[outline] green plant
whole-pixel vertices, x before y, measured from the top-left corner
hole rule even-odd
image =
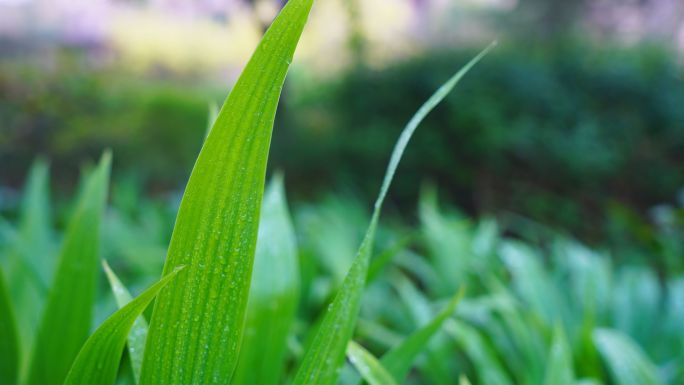
[[[96,168],[84,176],[78,202],[68,226],[26,369],[19,365],[13,316],[2,280],[0,284],[0,333],[9,341],[3,353],[2,374],[9,383],[36,384],[115,384],[124,345],[128,342],[134,382],[141,384],[175,384],[278,383],[283,364],[284,353],[297,299],[297,264],[282,186],[275,181],[262,213],[262,248],[256,247],[268,153],[276,107],[286,74],[313,0],[291,0],[269,28],[212,125],[192,172],[180,204],[161,279],[133,300],[111,269],[104,266],[120,309],[108,318],[88,337],[96,295],[96,277],[100,230],[108,186],[111,157],[107,151]],[[491,47],[487,48],[448,80],[416,113],[402,133],[393,152],[369,226],[354,261],[305,351],[293,380],[295,384],[336,383],[348,347],[351,355],[372,362],[372,357],[350,344],[366,282],[381,207],[405,148],[419,124]],[[376,366],[401,383],[416,357],[456,308],[457,296],[431,321],[385,355]],[[149,325],[140,317],[151,301],[156,300]],[[255,281],[251,281],[255,251],[261,260],[255,266]],[[275,251],[264,246],[272,242],[283,248]],[[28,225],[43,229],[42,224]],[[12,262],[23,262],[15,256]],[[266,371],[272,375],[260,377]]]
[[[47,165],[39,160],[31,171],[17,225],[0,219],[0,384],[281,384],[423,384],[446,385],[460,377],[460,384],[617,384],[681,384],[684,380],[684,280],[678,276],[661,278],[644,265],[617,265],[611,258],[540,226],[508,236],[520,222],[503,223],[488,217],[477,222],[439,207],[436,190],[425,188],[419,202],[419,227],[379,223],[380,211],[403,153],[417,126],[490,48],[470,61],[434,93],[404,128],[393,151],[369,222],[363,209],[347,199],[333,199],[295,210],[291,220],[282,177],[277,174],[264,194],[266,166],[275,111],[283,82],[312,0],[291,0],[270,28],[211,127],[182,198],[172,234],[166,233],[175,209],[140,197],[134,182],[118,181],[111,206],[105,210],[111,158],[106,152],[97,166],[86,169],[57,253],[51,227]],[[100,242],[114,269],[103,263],[111,290],[98,298],[96,278]],[[161,280],[155,281],[169,238],[170,242]],[[122,282],[130,282],[131,291],[150,285],[134,299]],[[149,324],[143,311],[156,300]],[[97,309],[119,307],[110,317]],[[90,333],[94,318],[99,327]]]

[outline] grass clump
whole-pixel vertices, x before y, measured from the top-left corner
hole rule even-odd
[[[11,225],[3,226],[3,265],[14,267],[7,279],[0,275],[0,380],[8,384],[200,384],[346,384],[451,383],[460,376],[462,383],[501,384],[571,384],[594,381],[649,384],[675,383],[683,378],[681,350],[684,338],[678,328],[684,321],[681,281],[667,282],[669,294],[662,293],[649,269],[623,270],[612,267],[608,259],[561,237],[554,237],[549,262],[542,257],[549,246],[505,238],[495,220],[484,220],[476,225],[438,209],[436,194],[425,193],[420,203],[420,228],[416,231],[380,226],[380,212],[400,160],[417,126],[491,47],[474,58],[435,92],[406,125],[395,147],[357,254],[333,265],[319,257],[330,245],[304,241],[298,246],[297,217],[290,218],[282,177],[276,176],[264,196],[267,161],[275,113],[283,83],[312,4],[311,0],[290,0],[264,37],[211,127],[190,177],[179,208],[160,280],[134,298],[107,263],[104,267],[119,309],[90,333],[97,296],[96,276],[102,238],[109,253],[120,253],[130,281],[148,281],[157,261],[121,251],[139,246],[133,233],[141,229],[152,250],[164,249],[163,237],[154,236],[156,226],[138,223],[164,218],[148,205],[113,207],[104,215],[111,159],[109,153],[84,177],[76,205],[64,235],[54,271],[46,253],[35,256],[36,240],[50,238],[46,167],[38,162],[26,193],[27,207],[15,237]],[[621,299],[633,284],[643,285],[639,314]],[[645,332],[641,320],[656,316],[666,308],[662,329]],[[37,310],[41,314],[35,339],[15,319],[30,319]],[[344,221],[351,214],[339,205],[331,211]],[[37,309],[16,299],[38,297]],[[154,301],[149,324],[142,312]],[[118,235],[100,238],[100,227]],[[384,252],[373,258],[379,239]],[[147,213],[135,219],[130,210]],[[127,360],[120,360],[127,343]]]

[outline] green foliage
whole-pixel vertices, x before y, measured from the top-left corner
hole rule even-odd
[[[360,302],[368,273],[369,264],[378,225],[381,208],[399,163],[409,141],[420,123],[449,93],[461,79],[495,44],[491,44],[456,73],[446,82],[422,105],[404,128],[394,148],[377,198],[374,205],[371,220],[351,266],[338,292],[330,305],[316,334],[303,359],[294,381],[295,384],[327,384],[336,382],[347,345],[352,336],[359,310]]]
[[[682,382],[681,351],[684,342],[681,327],[684,315],[682,278],[670,279],[654,290],[654,276],[645,266],[615,267],[609,257],[562,237],[550,244],[509,239],[505,225],[492,226],[489,218],[478,224],[437,206],[434,195],[423,199],[423,203],[432,205],[430,216],[415,233],[426,234],[427,229],[453,234],[462,244],[449,253],[449,246],[434,244],[434,238],[411,236],[406,244],[406,228],[387,225],[377,227],[380,256],[399,241],[400,248],[363,290],[355,339],[368,350],[354,353],[359,373],[373,366],[373,377],[363,376],[367,382],[389,373],[391,381],[410,384],[445,384],[461,375],[475,384],[561,384],[638,383],[675,384]],[[250,303],[247,308],[246,334],[233,383],[240,384],[275,380],[246,371],[257,366],[280,373],[278,381],[296,376],[296,365],[308,347],[306,335],[323,329],[314,316],[326,307],[317,298],[331,298],[339,287],[322,285],[333,273],[324,269],[322,260],[306,260],[296,251],[293,230],[300,238],[317,235],[291,226],[285,204],[282,182],[276,178],[264,198]],[[449,284],[450,277],[440,273],[437,253],[470,259],[477,255],[486,257],[488,264],[466,263],[460,280]],[[128,313],[125,324],[105,350],[114,358],[101,360],[109,379],[118,365],[128,329],[144,305],[134,313]],[[343,204],[331,199],[315,205],[295,208],[295,213],[319,211],[331,214],[343,223],[356,223],[359,215],[346,209],[355,203]],[[116,262],[134,287],[150,280],[148,269],[139,267],[140,262],[120,257]],[[446,306],[440,287],[469,283],[468,296],[461,301],[453,318],[454,300]],[[133,225],[142,219],[115,205],[109,209],[108,221],[123,216]],[[120,304],[128,300],[122,284],[109,275]],[[296,263],[314,263],[314,275],[297,275]],[[155,239],[156,227],[135,227],[144,238]],[[120,382],[135,376],[135,369],[118,373]],[[154,214],[148,201],[137,210]],[[97,362],[85,358],[98,356],[84,353],[82,365]],[[118,315],[102,324],[111,325],[123,320]],[[296,319],[292,321],[294,303],[300,297]],[[282,306],[269,307],[267,298],[275,299]],[[290,273],[281,275],[279,265],[288,266]],[[99,304],[112,295],[106,291]],[[103,341],[101,332],[91,339]],[[638,305],[639,311],[633,311],[628,304]],[[343,371],[345,384],[349,373]]]
[[[0,340],[2,343],[0,346],[0,383],[7,384],[15,384],[18,377],[19,359],[19,350],[17,336],[16,322],[14,316],[14,311],[11,305],[2,269],[0,269]]]
[[[587,42],[532,45],[527,42],[509,41],[481,66],[478,76],[463,83],[463,91],[448,98],[426,125],[425,134],[416,139],[405,160],[405,174],[398,182],[394,200],[407,208],[416,201],[415,186],[427,179],[436,180],[447,197],[469,213],[514,212],[567,230],[589,241],[610,240],[620,245],[631,240],[651,252],[657,237],[644,222],[646,208],[673,199],[684,184],[680,154],[684,145],[683,115],[684,90],[676,84],[682,70],[669,53],[642,46],[631,49],[598,48]],[[417,104],[449,73],[451,67],[469,54],[463,50],[451,52],[440,50],[380,69],[356,68],[338,79],[322,84],[318,81],[298,83],[289,102],[292,130],[289,136],[274,143],[274,162],[287,172],[295,194],[310,192],[313,186],[357,185],[365,197],[372,197],[374,176],[381,172],[378,155],[390,149],[399,126]],[[334,159],[335,173],[328,172],[319,159]]]
[[[261,212],[256,250],[242,343],[237,369],[231,381],[238,384],[273,385],[278,384],[283,372],[285,362],[288,337],[292,331],[300,292],[299,264],[294,230],[287,207],[282,176],[275,176],[265,194]]]
[[[110,385],[115,383],[121,354],[127,339],[129,333],[135,322],[141,315],[144,310],[160,291],[170,282],[174,279],[183,266],[179,266],[176,270],[168,274],[159,281],[136,298],[124,306],[105,321],[86,341],[75,360],[65,380],[63,385],[74,385],[87,384]]]
[[[381,363],[398,383],[401,383],[407,375],[419,354],[425,350],[430,340],[442,327],[445,321],[451,317],[455,310],[457,305],[464,293],[463,289],[459,294],[455,296],[439,314],[427,324],[409,336],[400,344],[394,347],[381,357]]]
[[[7,257],[3,261],[5,268],[8,291],[11,295],[11,302],[15,305],[22,365],[25,364],[33,342],[34,334],[39,322],[46,292],[54,263],[49,198],[49,186],[48,165],[44,160],[37,160],[32,166],[24,189],[17,230],[10,242]]]
[[[641,264],[617,264],[613,258],[525,220],[470,219],[439,207],[435,189],[425,189],[419,203],[420,222],[408,227],[397,221],[380,224],[379,213],[401,158],[417,126],[489,48],[477,56],[436,91],[405,126],[394,149],[365,233],[366,214],[358,203],[338,198],[294,209],[295,224],[290,218],[282,177],[276,177],[264,197],[263,192],[273,121],[283,82],[311,5],[311,0],[290,0],[265,36],[212,125],[183,195],[172,235],[168,233],[176,206],[143,198],[134,179],[117,183],[111,207],[103,218],[111,159],[106,152],[99,165],[83,178],[76,206],[62,235],[62,247],[55,269],[49,261],[53,232],[47,196],[47,167],[39,162],[32,170],[19,223],[0,221],[0,253],[2,262],[13,269],[10,277],[0,275],[0,380],[10,385],[143,383],[147,384],[355,384],[361,378],[371,384],[451,384],[458,377],[461,384],[526,385],[549,384],[678,384],[683,382],[684,279],[660,274]],[[148,285],[158,273],[170,237],[162,278],[134,299],[106,263],[104,268],[112,289],[98,296],[96,277],[101,221],[108,235],[103,239],[105,254],[132,289]],[[46,303],[35,340],[29,327],[15,331],[14,312],[28,319]],[[604,154],[579,161],[582,167],[597,167],[599,175]],[[141,313],[156,298],[149,329]],[[28,286],[37,304],[19,302]],[[522,87],[520,97],[538,98],[531,87]],[[126,342],[131,365],[119,366]],[[468,297],[452,295],[467,285]],[[100,325],[88,338],[93,318]],[[586,151],[571,140],[562,145]],[[493,109],[490,119],[504,119]],[[676,255],[677,246],[669,245],[668,253]]]
[[[513,383],[508,376],[498,360],[494,352],[487,342],[480,334],[477,330],[466,324],[457,321],[453,321],[447,324],[447,330],[453,337],[474,365],[476,376],[481,384],[504,385],[512,385]]]
[[[136,385],[139,381],[147,335],[149,328],[144,316],[140,315],[135,320],[132,325],[128,334],[128,351],[131,362],[131,366]],[[103,268],[109,282],[116,301],[119,308],[122,308],[134,299],[107,263],[103,259]]]
[[[554,330],[553,340],[550,348],[544,380],[544,385],[573,385],[575,381],[573,369],[572,352],[566,340],[562,327],[558,326]]]
[[[641,350],[638,346],[633,343],[629,338],[615,331],[604,329],[599,329],[594,332],[594,339],[598,348],[610,369],[615,380],[618,385],[658,385],[663,383],[660,379],[655,366]]]
[[[24,61],[13,67],[2,66],[0,73],[0,93],[7,97],[0,106],[0,121],[5,122],[0,140],[0,161],[3,165],[3,182],[17,181],[24,171],[19,170],[33,161],[36,154],[50,158],[54,179],[63,187],[66,181],[74,181],[74,165],[85,159],[97,157],[103,148],[111,148],[117,159],[117,170],[151,179],[154,183],[175,187],[186,178],[202,142],[202,131],[206,121],[206,101],[225,97],[225,89],[218,90],[195,81],[182,81],[171,86],[168,79],[144,79],[109,69],[95,70],[78,60],[61,60],[59,56],[49,69],[41,65],[29,65]]]
[[[347,347],[346,353],[352,364],[361,375],[363,379],[367,381],[369,385],[396,385],[397,383],[394,378],[378,360],[378,359],[360,345],[351,340]]]
[[[266,33],[223,106],[202,148],[183,195],[164,268],[164,274],[168,274],[180,265],[187,265],[187,272],[174,281],[157,297],[150,325],[140,382],[144,385],[178,383],[223,384],[229,382],[237,364],[249,289],[270,140],[277,105],[284,80],[312,4],[312,0],[292,0],[287,4]]]
[[[440,187],[453,203],[471,213],[514,212],[567,230],[591,244],[606,239],[624,247],[620,254],[632,258],[655,253],[682,271],[680,243],[666,238],[646,221],[646,212],[652,205],[672,200],[684,183],[682,164],[684,90],[678,85],[682,70],[670,53],[647,45],[629,48],[597,47],[591,42],[548,41],[548,45],[510,40],[482,66],[479,75],[463,83],[464,93],[450,96],[426,126],[426,133],[415,140],[405,160],[405,175],[398,182],[393,201],[407,212],[416,201],[415,186],[427,178],[440,181]],[[207,101],[223,98],[226,89],[208,83],[204,76],[171,82],[168,77],[142,79],[109,70],[93,72],[77,64],[79,60],[58,60],[53,69],[27,66],[3,67],[0,76],[0,92],[4,97],[0,112],[4,130],[0,140],[0,162],[3,166],[2,182],[16,186],[36,153],[50,156],[54,176],[61,186],[74,179],[73,165],[83,158],[96,157],[102,147],[112,148],[117,157],[117,172],[139,176],[157,192],[160,187],[175,188],[183,184],[200,147],[207,120]],[[399,130],[414,109],[471,53],[466,50],[446,51],[439,49],[381,69],[357,68],[332,81],[293,77],[281,121],[285,129],[273,136],[272,163],[286,172],[293,198],[327,190],[331,186],[356,186],[370,202],[376,191],[375,179],[382,173],[382,154],[388,153]],[[631,243],[642,246],[646,250],[635,249]]]
[[[38,328],[26,385],[58,385],[62,383],[73,361],[89,333],[91,325],[96,293],[97,264],[99,249],[100,225],[106,201],[111,161],[110,153],[106,153],[95,170],[84,178],[83,187],[76,210],[70,220],[62,245],[52,286],[47,299],[41,322]]]

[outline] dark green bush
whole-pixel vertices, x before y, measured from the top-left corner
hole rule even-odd
[[[590,241],[631,236],[643,244],[658,244],[658,234],[643,221],[649,208],[656,204],[673,201],[684,184],[684,98],[681,71],[667,51],[649,47],[626,49],[599,49],[583,44],[560,44],[545,47],[508,41],[495,50],[425,122],[427,127],[418,134],[407,153],[393,199],[395,204],[413,205],[421,183],[430,178],[440,186],[440,193],[469,212],[516,213],[572,231]],[[37,151],[50,158],[56,181],[74,180],[73,169],[82,159],[95,157],[104,147],[113,147],[117,173],[133,173],[149,187],[166,189],[181,186],[201,143],[206,125],[208,100],[220,100],[223,94],[196,81],[155,74],[146,79],[111,71],[86,71],[76,60],[61,60],[49,69],[27,66],[4,66],[0,72],[0,130],[1,184],[17,185]],[[334,187],[349,186],[370,200],[391,147],[410,114],[446,78],[469,58],[473,52],[434,52],[378,70],[359,67],[329,82],[308,80],[303,71],[291,77],[274,134],[272,165],[285,170],[292,196],[313,195]]]
[[[681,83],[681,70],[664,51],[648,47],[630,50],[598,50],[583,45],[567,44],[551,47],[524,47],[511,43],[498,48],[428,120],[407,154],[396,196],[402,202],[415,202],[416,184],[431,177],[459,204],[471,212],[496,212],[509,211],[570,228],[586,235],[601,237],[608,206],[625,206],[639,215],[656,203],[673,200],[684,181],[684,90]],[[276,163],[283,165],[291,181],[296,179],[302,187],[348,181],[370,195],[375,187],[366,183],[382,173],[379,164],[411,112],[441,80],[468,57],[464,52],[438,52],[377,71],[362,69],[350,72],[336,83],[306,85],[307,92],[292,92],[290,132],[276,136]],[[333,173],[329,159],[335,159]]]

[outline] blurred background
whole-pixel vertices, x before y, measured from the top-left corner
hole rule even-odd
[[[274,134],[270,170],[283,170],[291,202],[322,200],[333,191],[368,204],[377,191],[391,148],[404,124],[429,94],[479,50],[495,39],[501,43],[430,116],[414,138],[391,193],[390,214],[413,222],[421,186],[436,185],[442,199],[468,216],[493,215],[514,229],[525,223],[540,223],[591,244],[618,250],[616,259],[644,259],[661,273],[682,270],[682,230],[684,198],[684,95],[682,61],[684,50],[684,1],[672,0],[317,0],[284,92]],[[130,191],[156,199],[178,198],[200,147],[212,109],[219,107],[263,32],[283,4],[272,0],[0,0],[0,212],[11,219],[17,213],[20,189],[35,158],[49,161],[53,195],[65,197],[74,192],[80,168],[107,148],[114,150],[114,191]]]

